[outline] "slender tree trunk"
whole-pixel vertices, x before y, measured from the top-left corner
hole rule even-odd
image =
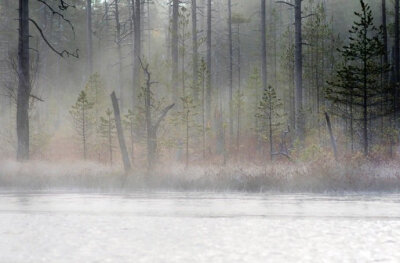
[[[193,96],[196,102],[198,102],[199,97],[198,84],[198,48],[197,27],[197,0],[192,0],[192,54],[192,60],[193,66],[192,64],[193,72]]]
[[[272,162],[273,158],[273,145],[272,122],[272,110],[273,112],[272,103],[272,99],[271,94],[270,92],[269,101],[269,112],[268,116],[269,126],[269,134],[270,152],[270,159]]]
[[[150,169],[153,165],[155,157],[153,142],[154,138],[154,133],[152,124],[151,103],[150,77],[148,77],[145,92],[145,116],[146,120],[147,140],[147,151],[148,169]]]
[[[182,89],[182,96],[184,96],[186,95],[185,86],[185,57],[186,53],[185,46],[185,37],[184,37],[186,33],[185,30],[185,25],[183,25],[182,28],[182,37],[183,35],[181,42],[182,40],[182,47],[181,51],[182,59],[181,67]]]
[[[231,0],[228,0],[228,28],[229,50],[229,132],[230,144],[233,144],[233,136],[234,132],[233,123],[233,46],[232,25],[232,7]]]
[[[140,90],[141,81],[140,78],[140,58],[142,53],[141,48],[141,38],[142,34],[141,27],[141,0],[132,0],[132,12],[133,20],[132,18],[134,35],[133,58],[133,105],[137,104],[136,103],[138,91]]]
[[[368,147],[369,149],[368,142],[368,91],[368,78],[367,65],[368,59],[365,54],[363,60],[363,103],[362,101],[363,108],[363,137],[364,155],[367,156],[368,154]],[[365,29],[364,38],[366,40],[367,36],[366,30]],[[363,49],[366,51],[367,47],[365,43]]]
[[[17,137],[18,141],[17,150],[17,161],[24,161],[29,159],[29,99],[31,90],[30,83],[30,70],[29,47],[29,0],[19,0],[19,31],[18,54],[18,72],[19,78],[17,100]]]
[[[207,122],[211,122],[211,90],[212,92],[211,84],[211,80],[212,70],[211,66],[212,60],[211,61],[212,51],[212,38],[211,40],[212,34],[212,9],[211,11],[212,5],[212,0],[208,0],[207,3],[207,70],[208,68],[207,75],[207,82],[206,103],[206,116]]]
[[[118,68],[117,77],[118,77],[117,81],[120,104],[121,111],[125,110],[124,109],[124,94],[122,84],[122,58],[121,41],[122,43],[121,34],[121,27],[119,15],[119,0],[115,0],[115,12],[116,32],[117,51],[118,55]]]
[[[130,18],[129,23],[131,34],[130,32],[131,42],[131,55],[132,53],[131,60],[131,67],[132,73],[131,71],[132,77],[132,94],[131,92],[132,97],[131,99],[132,105],[131,109],[133,110],[135,108],[137,99],[137,92],[135,82],[135,71],[137,66],[135,66],[136,61],[134,56],[135,52],[134,46],[135,46],[134,24],[134,17],[135,19],[134,10],[135,12],[134,5],[134,0],[128,0],[130,1],[129,14]]]
[[[302,0],[295,0],[295,78],[296,90],[295,97],[296,119],[297,137],[302,141],[304,140],[305,132],[304,128],[305,124],[304,122],[303,105],[303,90],[302,83],[303,79],[302,74],[303,67],[302,48],[302,17],[301,6]]]
[[[88,72],[89,76],[93,74],[93,48],[92,29],[92,0],[87,0],[86,10],[87,14],[87,61]]]
[[[83,102],[82,107],[82,133],[83,151],[83,157],[85,161],[87,158],[87,134],[86,123],[86,115],[85,106]]]
[[[382,19],[383,37],[384,50],[385,52],[383,57],[383,61],[385,65],[388,65],[389,60],[388,59],[388,42],[387,27],[387,23],[386,4],[386,0],[382,0]],[[386,75],[386,79],[388,76],[389,75]],[[386,81],[388,80],[387,78]]]
[[[178,71],[179,65],[179,39],[178,30],[179,8],[179,0],[173,0],[172,15],[172,20],[171,41],[171,45],[172,67],[172,78],[173,99],[177,101],[178,95],[178,91],[179,75]]]
[[[205,73],[206,72],[202,71],[202,91],[201,89],[202,95],[202,150],[203,160],[207,159],[206,158],[206,123],[205,110],[206,112],[205,105],[205,94],[206,90],[205,83]],[[204,63],[203,59],[202,62]]]
[[[109,152],[109,158],[110,164],[112,167],[113,163],[113,159],[112,142],[112,123],[111,116],[108,116],[108,136]]]
[[[142,44],[142,33],[141,28],[142,30],[141,23],[142,25],[141,16],[141,0],[136,0],[135,6],[135,10],[134,31],[134,38],[135,42],[134,51],[134,57],[136,61],[135,64],[135,78],[136,90],[139,90],[140,88],[141,83],[140,78],[140,64],[139,60],[142,54],[141,46]]]
[[[186,169],[189,165],[189,111],[187,111],[186,114],[186,156],[185,161]]]
[[[238,44],[238,59],[237,57],[238,63],[238,98],[237,121],[237,125],[236,144],[237,156],[239,156],[240,146],[240,140],[241,112],[241,50],[240,31],[240,23],[237,24]]]
[[[263,90],[267,90],[267,50],[266,31],[266,0],[261,0],[261,34],[262,52],[261,51],[262,58],[262,78]]]

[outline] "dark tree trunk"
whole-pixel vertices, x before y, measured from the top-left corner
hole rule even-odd
[[[302,17],[301,6],[302,0],[295,0],[295,78],[296,90],[295,94],[296,122],[296,127],[297,137],[302,141],[304,140],[305,132],[305,128],[303,108],[303,90],[302,83],[303,79],[302,74],[303,67],[302,48]]]
[[[395,0],[395,49],[394,53],[395,59],[395,79],[397,86],[400,81],[400,61],[399,54],[400,50],[399,45],[400,39],[399,16],[399,4],[400,0]]]
[[[24,161],[29,159],[29,118],[28,114],[29,108],[29,100],[31,88],[30,85],[30,74],[29,69],[30,65],[29,54],[29,0],[19,0],[19,31],[18,54],[18,71],[19,79],[17,99],[17,137],[18,141],[17,150],[17,161]]]
[[[178,97],[178,89],[179,75],[178,71],[179,63],[179,39],[178,30],[179,8],[179,0],[173,0],[172,15],[172,19],[171,40],[171,45],[172,67],[172,72],[173,98],[175,101]]]
[[[211,2],[213,1],[209,0],[207,2],[207,82],[206,103],[206,112],[207,122],[211,122],[211,73],[211,66],[212,61],[211,59],[212,53],[211,55],[212,49],[211,42],[212,32],[212,23],[211,25],[212,19],[212,9],[211,11],[212,6]]]
[[[383,39],[384,49],[385,53],[383,59],[384,64],[386,64],[387,65],[389,61],[388,60],[388,44],[387,27],[387,23],[386,4],[386,0],[382,0],[382,19],[383,35]],[[387,81],[388,80],[388,76],[386,74],[385,81]]]
[[[88,74],[91,75],[93,74],[93,49],[92,30],[92,0],[87,0],[86,10],[87,14],[87,60]]]
[[[198,49],[197,28],[197,0],[192,0],[192,49],[193,55],[192,53],[193,73],[193,83],[194,97],[195,101],[198,101],[199,97],[198,82]]]

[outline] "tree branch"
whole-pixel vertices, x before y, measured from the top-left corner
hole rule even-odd
[[[153,128],[156,132],[160,124],[167,114],[175,105],[175,104],[176,103],[172,104],[164,109],[159,117],[157,121],[153,127]]]
[[[74,39],[75,37],[75,32],[74,27],[69,19],[65,18],[65,16],[61,13],[55,10],[54,9],[53,7],[48,4],[48,3],[43,0],[36,0],[39,2],[43,4],[51,11],[53,16],[56,15],[58,16],[67,23],[68,23],[68,24],[71,28],[74,33]]]
[[[66,50],[59,51],[55,49],[52,44],[48,41],[43,32],[43,31],[37,23],[37,22],[30,18],[29,17],[29,21],[32,22],[39,32],[41,36],[44,41],[48,46],[52,50],[57,54],[62,57],[64,57],[65,54],[67,57],[71,56],[77,58],[79,58],[79,49],[76,49],[75,53],[72,53]]]
[[[288,2],[282,1],[276,1],[276,3],[280,3],[288,5],[292,7],[295,7],[295,5]]]

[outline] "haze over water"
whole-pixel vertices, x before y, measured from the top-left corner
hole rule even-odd
[[[400,262],[400,195],[349,195],[345,196],[294,194],[283,195],[228,193],[223,194],[164,192],[126,194],[57,193],[12,193],[0,194],[0,262],[272,262]]]

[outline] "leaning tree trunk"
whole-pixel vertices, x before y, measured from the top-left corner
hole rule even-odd
[[[295,98],[296,119],[297,137],[302,141],[304,140],[305,132],[305,127],[303,108],[303,93],[302,82],[303,78],[302,77],[303,64],[302,57],[302,17],[301,6],[302,0],[295,0],[295,83],[296,87]]]
[[[114,91],[111,95],[111,98],[114,111],[114,115],[116,127],[119,143],[125,171],[127,174],[131,169],[131,164],[129,160],[129,157],[125,142],[125,138],[123,132],[122,124],[120,115],[120,111],[117,99],[117,98]]]
[[[212,31],[211,33],[212,27],[212,23],[211,25],[212,19],[212,14],[211,9],[212,7],[211,0],[208,0],[207,3],[207,82],[206,103],[206,116],[207,122],[211,122],[211,62],[211,53],[212,49],[211,45],[212,41],[211,42]]]
[[[192,52],[193,74],[193,83],[194,97],[195,101],[198,101],[199,97],[198,83],[198,49],[197,28],[197,0],[192,0]]]
[[[87,59],[88,74],[91,75],[93,74],[93,49],[92,30],[92,0],[87,0],[86,12],[87,12]]]
[[[28,114],[29,108],[29,100],[31,88],[30,86],[29,57],[29,5],[28,0],[19,0],[19,31],[18,54],[18,71],[19,79],[17,99],[17,138],[18,142],[17,149],[17,161],[29,160],[29,118]]]
[[[119,15],[119,0],[115,0],[115,13],[116,33],[117,50],[118,56],[118,68],[117,77],[118,77],[117,81],[120,104],[121,111],[125,110],[124,109],[124,94],[122,84],[122,55],[121,44],[122,40],[121,35],[121,25]]]
[[[179,0],[173,0],[172,15],[171,45],[172,67],[172,72],[173,98],[175,101],[178,97],[178,83],[179,79],[178,75],[179,57],[179,40],[178,29],[179,7]]]

